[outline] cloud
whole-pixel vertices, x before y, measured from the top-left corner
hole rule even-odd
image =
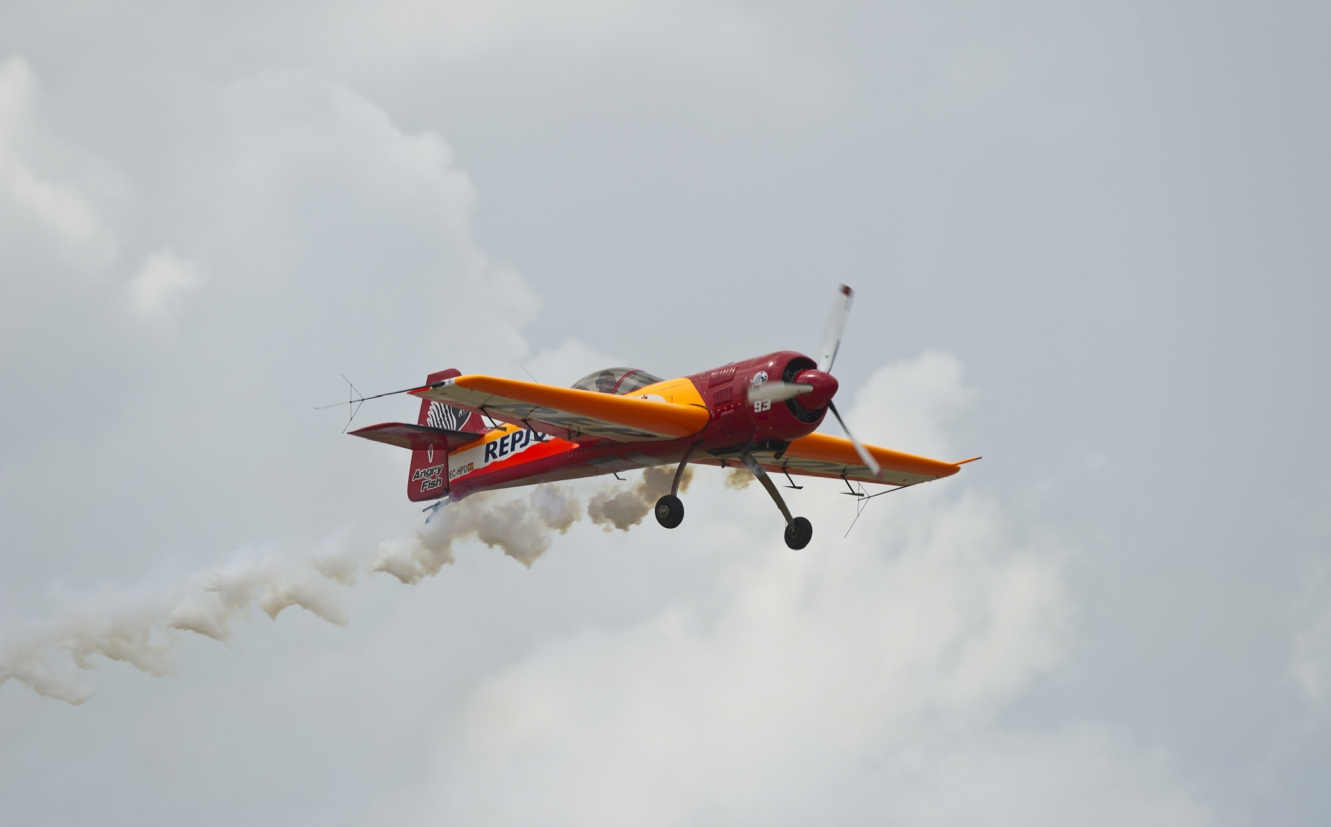
[[[0,64],[0,210],[33,221],[58,247],[63,258],[93,271],[106,266],[117,256],[117,243],[94,202],[93,192],[106,183],[93,169],[96,163],[63,141],[46,126],[39,112],[41,90],[34,72],[23,57],[14,55]],[[0,242],[14,243],[14,239],[3,233]]]
[[[556,347],[546,348],[523,362],[521,368],[537,381],[547,384],[568,386],[594,371],[614,366],[622,366],[622,359],[615,356],[608,356],[577,338],[569,335]]]
[[[219,501],[229,508],[216,551],[240,547],[274,529],[294,546],[311,546],[352,514],[392,513],[366,506],[367,500],[397,505],[404,455],[339,436],[347,412],[311,410],[344,394],[343,372],[368,392],[400,389],[446,367],[506,374],[532,350],[523,331],[539,310],[539,299],[516,269],[487,255],[472,233],[477,194],[445,141],[432,131],[401,129],[382,109],[344,87],[298,72],[254,76],[198,96],[211,121],[206,139],[190,146],[187,158],[167,154],[160,166],[189,169],[168,188],[142,194],[136,217],[171,215],[169,241],[159,222],[146,229],[131,222],[125,237],[152,240],[122,280],[86,284],[74,295],[47,272],[30,272],[9,255],[0,291],[15,290],[15,301],[0,301],[0,338],[8,378],[25,399],[44,399],[73,375],[97,385],[98,417],[75,406],[19,408],[26,440],[11,447],[0,470],[0,487],[7,492],[40,492],[76,460],[82,485],[104,493],[92,507],[97,513],[53,541],[35,512],[15,505],[5,511],[22,544],[60,542],[92,572],[106,573],[199,546],[190,525],[211,524]],[[101,538],[76,536],[103,520],[132,550],[115,562],[89,551]],[[415,421],[412,401],[399,396],[365,405],[361,419]],[[188,318],[167,348],[142,332]],[[21,563],[34,579],[53,557]],[[376,481],[362,486],[313,484],[331,479]],[[137,469],[134,486],[123,485],[125,467]],[[124,518],[148,507],[154,517]]]
[[[121,577],[158,553],[182,561],[200,558],[214,542],[243,547],[250,539],[221,539],[267,509],[261,524],[286,526],[284,549],[312,547],[378,491],[397,505],[406,455],[339,437],[340,424],[311,412],[321,387],[336,388],[337,373],[385,377],[391,389],[455,362],[481,370],[523,358],[530,350],[521,329],[534,317],[540,302],[516,271],[489,258],[471,235],[476,192],[445,141],[433,132],[400,130],[383,111],[347,88],[299,73],[276,73],[236,82],[211,99],[217,126],[209,142],[192,148],[190,173],[169,193],[189,257],[170,245],[158,247],[122,286],[128,307],[142,320],[173,321],[207,281],[207,300],[189,304],[191,323],[170,349],[141,346],[135,328],[120,329],[103,318],[108,285],[98,286],[61,330],[61,345],[83,364],[92,352],[129,374],[98,399],[106,409],[128,414],[98,417],[105,437],[79,443],[80,484],[103,493],[91,509],[105,508],[111,526],[122,511],[153,515],[105,541],[102,514],[82,513],[80,525],[93,526],[81,578]],[[9,639],[0,650],[0,683],[12,678],[67,701],[87,697],[87,687],[47,666],[47,656],[64,651],[82,667],[110,657],[157,675],[169,670],[168,654],[184,631],[226,641],[232,619],[255,607],[273,616],[288,606],[300,606],[331,622],[344,622],[334,588],[365,563],[358,557],[349,570],[280,556],[107,604],[57,606],[52,622]],[[528,565],[549,546],[549,539],[520,543],[524,523],[481,521],[457,534],[495,542]],[[45,474],[65,473],[45,442],[33,440],[35,460],[21,485],[39,490]],[[533,519],[542,531],[566,526],[567,511],[545,492]],[[7,63],[6,88],[29,95],[35,87],[25,63]],[[307,479],[383,479],[382,468],[392,468],[395,485],[308,486]],[[447,552],[437,530],[467,514],[465,508],[430,525],[426,540]],[[35,519],[29,529],[33,542],[56,543]],[[105,554],[104,545],[133,537],[125,554]],[[4,482],[21,482],[9,455]],[[123,485],[123,468],[136,469],[136,485]],[[216,522],[217,502],[226,502],[227,520]],[[41,422],[57,439],[70,431]],[[199,524],[217,528],[201,540]]]
[[[940,739],[904,761],[886,767],[887,799],[878,812],[880,822],[935,827],[1003,823],[1040,827],[1055,827],[1072,823],[1083,825],[1157,825],[1161,827],[1191,827],[1217,823],[1217,817],[1198,799],[1165,756],[1132,743],[1106,728],[1075,726],[1047,732],[1004,732],[991,728]],[[882,777],[862,776],[848,780],[850,786],[884,783]]]
[[[956,446],[958,428],[978,397],[978,391],[965,385],[963,364],[953,354],[928,349],[914,358],[901,360],[878,369],[858,391],[847,417],[860,439],[912,453],[948,459],[963,459],[952,454],[961,449]]]
[[[450,821],[504,823],[693,823],[739,817],[797,823],[813,816],[841,777],[886,760],[899,760],[930,741],[931,733],[982,725],[1001,703],[1055,666],[1062,651],[1068,602],[1055,556],[1014,540],[995,501],[966,495],[932,508],[925,506],[885,533],[868,534],[823,555],[762,547],[724,573],[706,598],[677,604],[645,623],[622,631],[590,631],[547,648],[479,686],[459,723],[461,739],[448,753],[436,784],[447,791],[433,814]],[[509,796],[516,778],[524,794]]]
[[[675,537],[729,561],[638,623],[589,627],[499,667],[451,720],[458,738],[439,746],[431,787],[444,791],[421,812],[489,823],[518,817],[652,821],[814,820],[834,801],[853,812],[899,812],[918,822],[964,820],[937,804],[978,779],[1005,779],[978,798],[995,814],[1111,812],[1109,796],[1132,802],[1141,821],[1183,800],[1166,771],[1129,772],[1143,757],[1135,747],[1003,729],[1002,710],[1064,662],[1070,604],[1061,568],[1062,550],[1033,542],[1009,520],[1003,500],[952,480],[916,492],[889,525],[867,518],[845,544],[829,544],[832,512],[815,510],[815,552],[793,553],[779,546],[779,529],[757,535],[737,520],[751,494],[773,527],[774,512],[761,490],[707,491],[733,511],[708,513],[707,495],[689,501],[695,534]],[[440,135],[401,127],[383,110],[346,87],[299,73],[276,73],[234,83],[220,99],[218,142],[197,152],[196,237],[180,243],[195,274],[208,273],[208,301],[194,307],[203,323],[182,346],[179,373],[160,375],[156,394],[139,394],[134,428],[109,436],[138,467],[179,469],[182,453],[200,473],[159,475],[192,502],[229,489],[223,519],[176,518],[197,538],[199,524],[221,531],[267,523],[237,511],[265,506],[282,512],[283,527],[309,523],[323,529],[377,489],[378,479],[308,434],[308,376],[318,369],[332,377],[345,359],[408,371],[524,358],[530,349],[521,331],[540,303],[515,270],[492,260],[471,237],[477,195]],[[114,658],[156,675],[170,672],[169,646],[186,631],[227,641],[236,618],[257,607],[271,616],[296,605],[334,622],[344,621],[333,586],[350,574],[346,566],[298,562],[223,571],[175,599],[87,612],[52,629],[49,641],[84,664]],[[854,407],[865,436],[903,449],[948,455],[973,392],[956,357],[930,353],[875,373]],[[530,564],[551,546],[516,542],[511,533],[528,523],[559,531],[571,525],[568,511],[556,507],[534,517],[509,514],[452,524],[457,538],[477,537]],[[411,583],[452,562],[452,538],[426,538],[414,546],[392,546],[375,562]],[[83,690],[55,687],[50,670],[20,645],[8,674],[76,700]],[[81,459],[92,490],[104,490],[94,469],[121,467],[94,446]],[[1070,804],[1039,785],[1055,769],[1084,799]],[[181,299],[188,279],[164,277],[160,295]],[[152,474],[143,473],[134,497],[152,500]],[[569,363],[579,350],[567,342],[556,351]]]
[[[1307,581],[1309,585],[1303,600],[1300,626],[1295,635],[1294,644],[1288,667],[1288,676],[1318,719],[1324,719],[1331,711],[1331,577],[1327,576],[1325,567],[1314,571]]]
[[[628,50],[639,57],[667,61],[673,66],[699,66],[731,76],[739,75],[766,86],[825,88],[829,77],[828,64],[808,58],[796,59],[783,47],[796,35],[731,4],[693,0],[660,3],[653,0],[575,0],[554,5],[533,0],[500,0],[490,3],[448,2],[423,6],[410,0],[394,0],[377,6],[349,8],[344,14],[312,16],[313,37],[354,67],[381,63],[384,52],[377,44],[393,43],[395,53],[422,61],[475,61],[518,53],[527,56],[617,54]]]
[[[440,735],[432,771],[411,804],[390,809],[394,817],[426,823],[730,824],[739,821],[797,825],[827,819],[850,823],[967,824],[979,822],[1201,824],[1208,818],[1165,762],[1094,728],[1046,732],[1005,729],[1000,715],[1007,705],[1061,665],[1069,648],[1071,603],[1062,568],[1068,550],[1032,539],[1009,520],[1002,501],[954,480],[923,490],[885,521],[868,517],[845,542],[826,531],[811,551],[790,551],[775,539],[741,544],[722,525],[773,513],[761,489],[750,499],[712,474],[690,501],[699,503],[689,542],[700,546],[699,559],[727,559],[700,590],[625,628],[588,628],[543,647],[483,681]],[[928,353],[878,371],[861,398],[893,399],[908,386],[918,423],[946,416],[971,397],[956,359]],[[810,496],[800,506],[819,525],[835,524],[834,513]]]
[[[133,277],[128,286],[135,311],[144,318],[160,320],[175,318],[182,309],[186,299],[203,285],[204,277],[199,267],[167,248],[150,255],[141,268]]]
[[[215,198],[220,234],[202,262],[210,274],[210,292],[226,286],[226,309],[246,313],[266,339],[285,343],[293,332],[355,346],[385,359],[410,343],[418,347],[414,357],[434,351],[436,358],[460,359],[485,354],[489,362],[523,359],[530,350],[520,330],[535,318],[540,301],[516,270],[488,257],[471,235],[477,195],[468,176],[456,167],[450,145],[432,131],[404,132],[385,112],[348,88],[301,73],[272,73],[228,86],[220,100],[225,126],[224,162],[213,168],[198,196]]]

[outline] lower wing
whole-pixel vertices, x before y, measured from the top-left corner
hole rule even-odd
[[[871,445],[865,446],[881,467],[881,474],[875,477],[858,456],[854,446],[848,439],[820,433],[816,433],[794,440],[782,451],[754,451],[753,456],[768,472],[821,477],[899,486],[913,485],[957,474],[963,464],[974,461],[977,457],[953,463],[919,456]]]

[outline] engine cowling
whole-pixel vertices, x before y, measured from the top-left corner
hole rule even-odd
[[[793,351],[781,351],[731,364],[689,377],[714,415],[705,439],[708,444],[743,444],[753,438],[783,442],[799,438],[815,430],[827,414],[827,402],[837,390],[837,380],[825,372],[817,371],[817,363],[806,355]],[[770,382],[803,383],[807,381],[812,390],[793,398],[777,399],[750,399],[750,390]]]

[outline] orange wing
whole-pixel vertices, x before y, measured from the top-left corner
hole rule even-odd
[[[536,430],[566,439],[582,442],[607,439],[619,442],[666,440],[686,437],[702,431],[711,418],[706,407],[635,397],[621,396],[480,375],[465,375],[445,380],[436,386],[412,391],[412,395],[480,410],[494,418],[518,424],[528,423]]]
[[[967,460],[953,463],[919,456],[871,445],[865,446],[879,463],[882,469],[880,477],[875,477],[863,463],[848,439],[820,433],[814,433],[792,441],[779,458],[773,451],[755,451],[753,456],[769,472],[823,477],[900,486],[917,484],[956,474]],[[701,459],[704,464],[719,464],[713,460]]]

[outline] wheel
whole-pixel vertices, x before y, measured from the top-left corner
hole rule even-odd
[[[807,546],[812,538],[813,531],[810,521],[802,517],[795,517],[785,530],[785,542],[789,548],[798,550]]]
[[[684,506],[678,497],[673,495],[665,495],[658,500],[655,507],[655,516],[659,523],[667,529],[672,529],[680,525],[684,517]]]

